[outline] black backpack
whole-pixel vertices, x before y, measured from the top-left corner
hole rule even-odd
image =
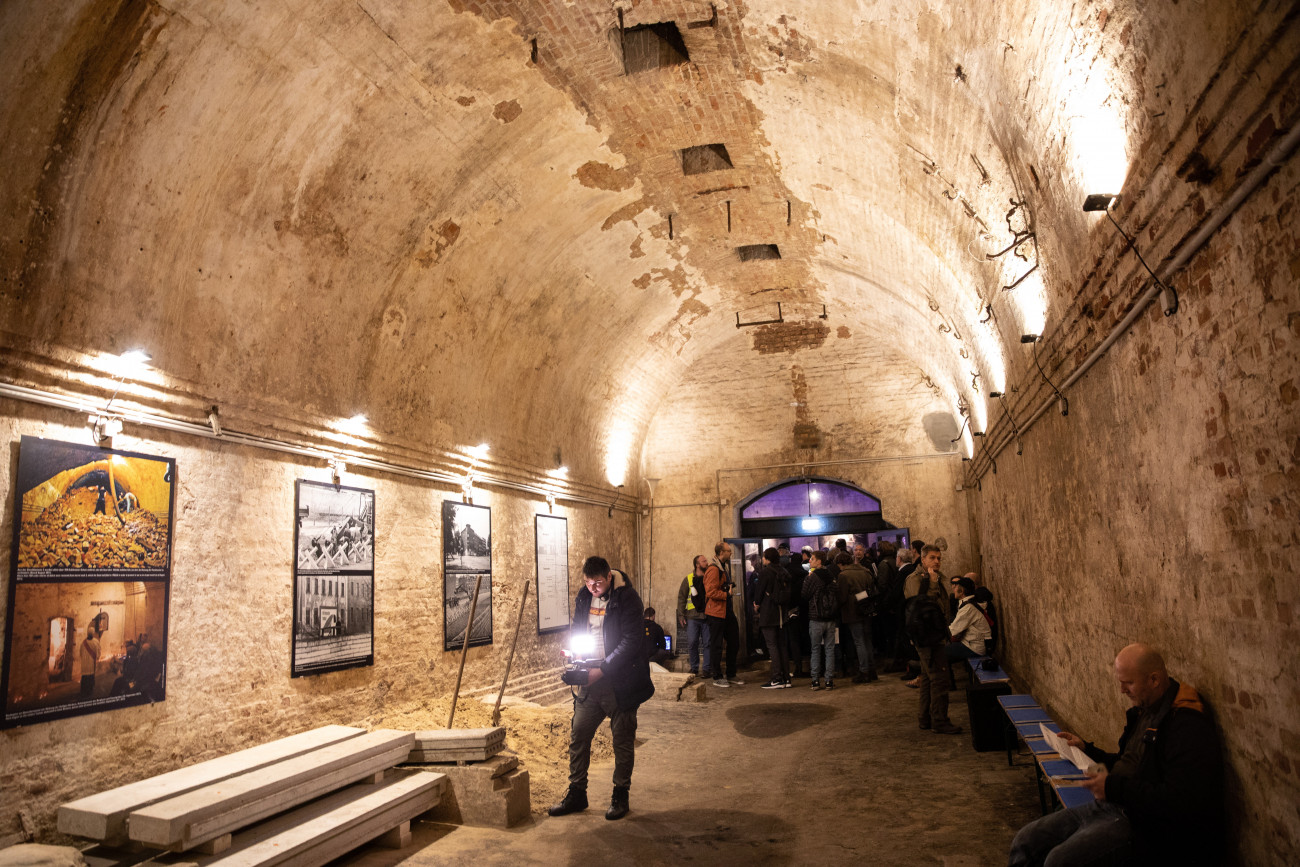
[[[821,576],[817,576],[821,582],[819,587],[815,590],[811,599],[811,608],[810,617],[815,620],[826,621],[837,621],[840,605],[838,587],[836,581],[832,576],[822,581]]]
[[[905,610],[904,629],[906,636],[917,645],[923,647],[932,647],[946,642],[950,636],[947,620],[942,608],[936,600],[929,596],[930,577],[927,573],[922,579],[919,593],[907,601]]]
[[[788,606],[791,595],[789,574],[782,568],[769,564],[766,568],[770,568],[773,579],[771,593],[771,597],[777,605],[783,607]]]

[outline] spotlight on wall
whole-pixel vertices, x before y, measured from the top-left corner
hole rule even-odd
[[[207,420],[214,436],[219,438],[222,434],[222,429],[219,414],[219,410],[217,406],[213,404],[207,417]]]
[[[621,491],[625,486],[621,484],[617,486],[615,499],[608,508],[608,517],[612,518],[613,511],[621,495]]]
[[[989,394],[990,398],[999,398],[1003,397],[1003,392],[997,391],[991,391]]]
[[[490,450],[490,445],[486,441],[476,446],[469,448],[468,451],[471,457],[480,461],[485,459]]]
[[[1133,251],[1141,264],[1160,289],[1160,300],[1163,312],[1166,317],[1172,316],[1178,311],[1179,303],[1178,295],[1174,289],[1164,284],[1147,263],[1136,246],[1134,239],[1129,236],[1115,219],[1112,210],[1119,197],[1114,194],[1092,194],[1086,197],[1083,206],[1083,212],[1104,212],[1119,234]]]
[[[1031,344],[1036,343],[1040,339],[1040,335],[1036,334],[1023,334],[1020,339],[1022,344]]]
[[[347,420],[349,424],[357,426],[368,424],[368,417],[362,413],[355,414]]]
[[[94,444],[98,445],[120,434],[123,429],[123,423],[121,417],[99,414],[91,414],[88,418]]]

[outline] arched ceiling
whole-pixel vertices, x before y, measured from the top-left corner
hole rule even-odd
[[[7,3],[0,10],[3,94],[3,314],[9,344],[113,352],[144,343],[175,386],[215,400],[330,418],[364,410],[378,432],[448,447],[488,439],[515,460],[547,465],[557,453],[575,455],[579,473],[613,481],[634,468],[644,435],[667,393],[703,358],[736,348],[737,323],[774,318],[780,301],[785,330],[823,323],[890,342],[904,360],[879,374],[930,379],[954,413],[968,406],[976,430],[984,427],[985,395],[1025,369],[1022,332],[1047,333],[1060,323],[1101,251],[1114,241],[1078,208],[1086,192],[1118,192],[1132,159],[1182,124],[1204,81],[1177,68],[1179,56],[1224,57],[1220,34],[1249,21],[1250,10],[1217,3],[1141,4],[834,2],[818,0],[306,0]],[[690,60],[627,73],[627,34],[671,22]],[[732,166],[687,175],[682,149],[723,144]],[[743,245],[777,245],[781,259],[742,261]],[[1037,240],[990,259],[1031,229]]]

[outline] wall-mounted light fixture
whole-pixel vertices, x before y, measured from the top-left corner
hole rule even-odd
[[[621,495],[621,491],[625,486],[621,484],[617,486],[615,499],[608,508],[607,516],[612,519],[612,513]]]
[[[328,466],[331,472],[332,483],[337,486],[341,485],[343,475],[347,469],[346,462],[341,458],[336,457],[328,459]]]
[[[1058,400],[1058,408],[1062,416],[1067,416],[1069,411],[1069,405],[1068,400],[1063,394],[1047,376],[1039,361],[1037,350],[1037,343],[1035,342],[1033,346],[1033,355],[1036,366],[1042,378],[1054,392]]]
[[[1142,265],[1160,289],[1160,301],[1165,317],[1172,316],[1179,310],[1179,300],[1176,291],[1161,281],[1142,256],[1134,241],[1122,228],[1113,216],[1112,209],[1120,196],[1114,194],[1092,194],[1086,197],[1083,206],[1083,212],[1104,212],[1119,234],[1133,251]]]

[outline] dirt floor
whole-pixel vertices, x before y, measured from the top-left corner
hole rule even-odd
[[[367,846],[340,862],[365,867],[490,864],[670,865],[684,863],[771,865],[844,862],[847,857],[869,864],[971,866],[1004,864],[1014,830],[1039,814],[1032,762],[1024,755],[1010,768],[1004,752],[974,752],[969,734],[945,737],[916,729],[916,694],[892,675],[868,686],[841,682],[833,692],[809,690],[806,678],[787,690],[760,690],[765,671],[742,673],[747,685],[723,690],[710,687],[708,701],[698,703],[649,702],[641,707],[630,815],[617,823],[605,821],[613,759],[604,725],[591,773],[590,810],[563,818],[546,817],[544,809],[564,792],[567,769],[568,708],[509,708],[502,711],[508,742],[532,777],[533,819],[507,831],[413,822],[414,844],[400,852]],[[456,727],[487,725],[492,707],[462,701]],[[397,728],[444,727],[446,707],[440,720],[432,708],[427,724],[412,717],[384,721]],[[952,720],[967,727],[964,693],[953,692]]]

